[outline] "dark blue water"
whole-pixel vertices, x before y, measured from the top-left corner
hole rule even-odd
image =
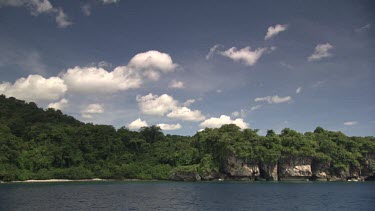
[[[317,183],[285,183],[269,182],[265,183],[253,182],[249,183],[223,182],[190,183],[174,182],[75,182],[71,183],[36,183],[0,184],[0,210],[123,210],[375,210],[375,182],[355,182],[337,183],[333,182]]]

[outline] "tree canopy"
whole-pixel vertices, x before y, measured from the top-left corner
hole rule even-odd
[[[124,127],[117,129],[112,126],[104,125],[85,124],[57,110],[51,109],[44,110],[37,107],[35,103],[29,103],[1,95],[0,100],[0,180],[10,181],[15,180],[59,178],[73,179],[92,178],[112,178],[167,179],[172,172],[178,170],[194,170],[203,175],[223,171],[225,160],[232,155],[245,160],[250,163],[276,163],[280,158],[299,157],[306,157],[328,163],[329,169],[333,174],[352,169],[361,169],[366,163],[367,156],[375,154],[375,137],[350,137],[340,132],[328,131],[318,126],[313,132],[303,134],[288,128],[282,130],[280,135],[271,130],[267,131],[267,136],[260,136],[257,130],[251,129],[242,130],[236,125],[225,125],[216,129],[207,128],[193,136],[164,135],[161,129],[157,126],[145,127],[137,131],[132,131]]]

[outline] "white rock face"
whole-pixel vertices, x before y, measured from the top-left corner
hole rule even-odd
[[[286,169],[286,173],[287,175],[295,177],[296,176],[312,176],[311,165],[297,165],[292,168],[288,168]]]
[[[256,164],[252,165],[248,163],[241,159],[237,159],[236,157],[232,155],[233,156],[229,156],[228,161],[227,159],[226,172],[229,174],[234,177],[253,177],[258,176],[260,175],[260,171],[258,165]]]

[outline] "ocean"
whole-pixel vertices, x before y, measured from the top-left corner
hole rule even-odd
[[[137,181],[128,182],[122,181],[102,181],[98,182],[70,182],[48,183],[8,183],[0,184],[0,210],[375,210],[375,182],[199,182]]]

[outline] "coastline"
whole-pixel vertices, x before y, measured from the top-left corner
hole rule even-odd
[[[152,181],[154,182],[159,181],[183,182],[265,182],[262,180],[236,180],[230,179],[224,180],[196,181],[183,181],[169,180],[147,179],[108,179],[94,178],[92,179],[53,179],[35,180],[35,179],[20,181],[0,181],[0,184],[21,183],[61,183],[82,182],[113,182],[117,181],[126,182]],[[291,180],[269,181],[266,182],[270,182],[303,182],[329,182],[327,183],[334,182],[367,182],[364,180],[318,180],[314,181],[308,180],[301,180],[295,179],[297,180]]]
[[[122,180],[114,179],[108,179],[95,178],[91,179],[73,179],[75,180],[69,179],[50,179],[38,180],[30,179],[32,180],[16,181],[0,181],[0,183],[56,183],[75,182],[89,182],[108,181],[143,181],[145,180],[137,179],[120,179]],[[149,181],[157,181],[155,180],[146,180]]]

